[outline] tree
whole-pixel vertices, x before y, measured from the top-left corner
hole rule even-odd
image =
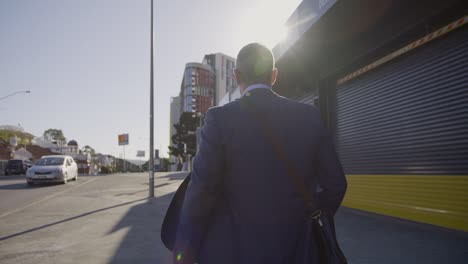
[[[88,145],[85,146],[80,150],[84,153],[90,154],[92,156],[96,155],[95,154],[95,149],[91,147]]]
[[[57,144],[61,145],[65,145],[66,143],[66,139],[61,129],[49,129],[45,131],[44,131],[43,135],[44,139],[45,139],[52,142],[57,142]]]
[[[185,157],[184,143],[187,145],[187,154],[189,154],[193,157],[196,152],[196,129],[199,124],[199,117],[191,113],[186,112],[182,114],[180,118],[179,123],[174,125],[176,132],[172,137],[173,146],[169,146],[169,154],[173,156],[180,157]]]
[[[161,158],[160,161],[160,170],[161,172],[165,172],[169,171],[169,167],[170,163],[168,158]]]
[[[180,157],[184,155],[184,151],[183,134],[182,128],[180,124],[174,124],[174,127],[176,131],[176,133],[171,137],[173,145],[171,146],[169,146],[169,154],[176,157]]]
[[[10,138],[14,136],[18,137],[17,138],[17,143],[19,144],[23,144],[27,145],[31,144],[32,138],[33,140],[33,135],[24,132],[6,129],[2,129],[1,131],[0,129],[0,139],[1,139],[8,143],[10,142]]]

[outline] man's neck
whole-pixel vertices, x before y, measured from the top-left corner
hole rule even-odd
[[[258,89],[271,89],[271,86],[264,84],[252,84],[242,90],[241,96],[243,96],[251,91]]]

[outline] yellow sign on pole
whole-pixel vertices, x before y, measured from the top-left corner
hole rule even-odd
[[[119,135],[118,136],[118,145],[128,145],[129,143],[129,135],[127,134],[121,134]]]

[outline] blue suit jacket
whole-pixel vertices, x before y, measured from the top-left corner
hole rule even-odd
[[[242,102],[247,99],[258,111],[262,111],[285,151],[299,172],[306,177],[305,181],[321,207],[335,213],[343,198],[347,184],[342,168],[336,154],[329,134],[321,122],[318,110],[312,106],[299,103],[282,97],[267,89],[257,89],[240,99],[223,106],[211,108],[206,114],[204,125],[201,132],[201,145],[193,164],[192,178],[186,193],[176,238],[174,253],[174,263],[228,264],[291,263],[297,242],[304,227],[305,213],[304,202],[294,189],[283,162],[279,159],[259,124],[257,117],[251,114]]]

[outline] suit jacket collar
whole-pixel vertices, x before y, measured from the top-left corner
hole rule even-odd
[[[252,97],[252,98],[268,96],[279,96],[271,89],[255,89],[248,92],[243,96],[240,98],[247,98]]]
[[[242,93],[241,96],[245,96],[245,94],[253,90],[260,89],[272,89],[272,87],[268,85],[260,83],[256,84],[254,84],[247,87],[245,89]]]

